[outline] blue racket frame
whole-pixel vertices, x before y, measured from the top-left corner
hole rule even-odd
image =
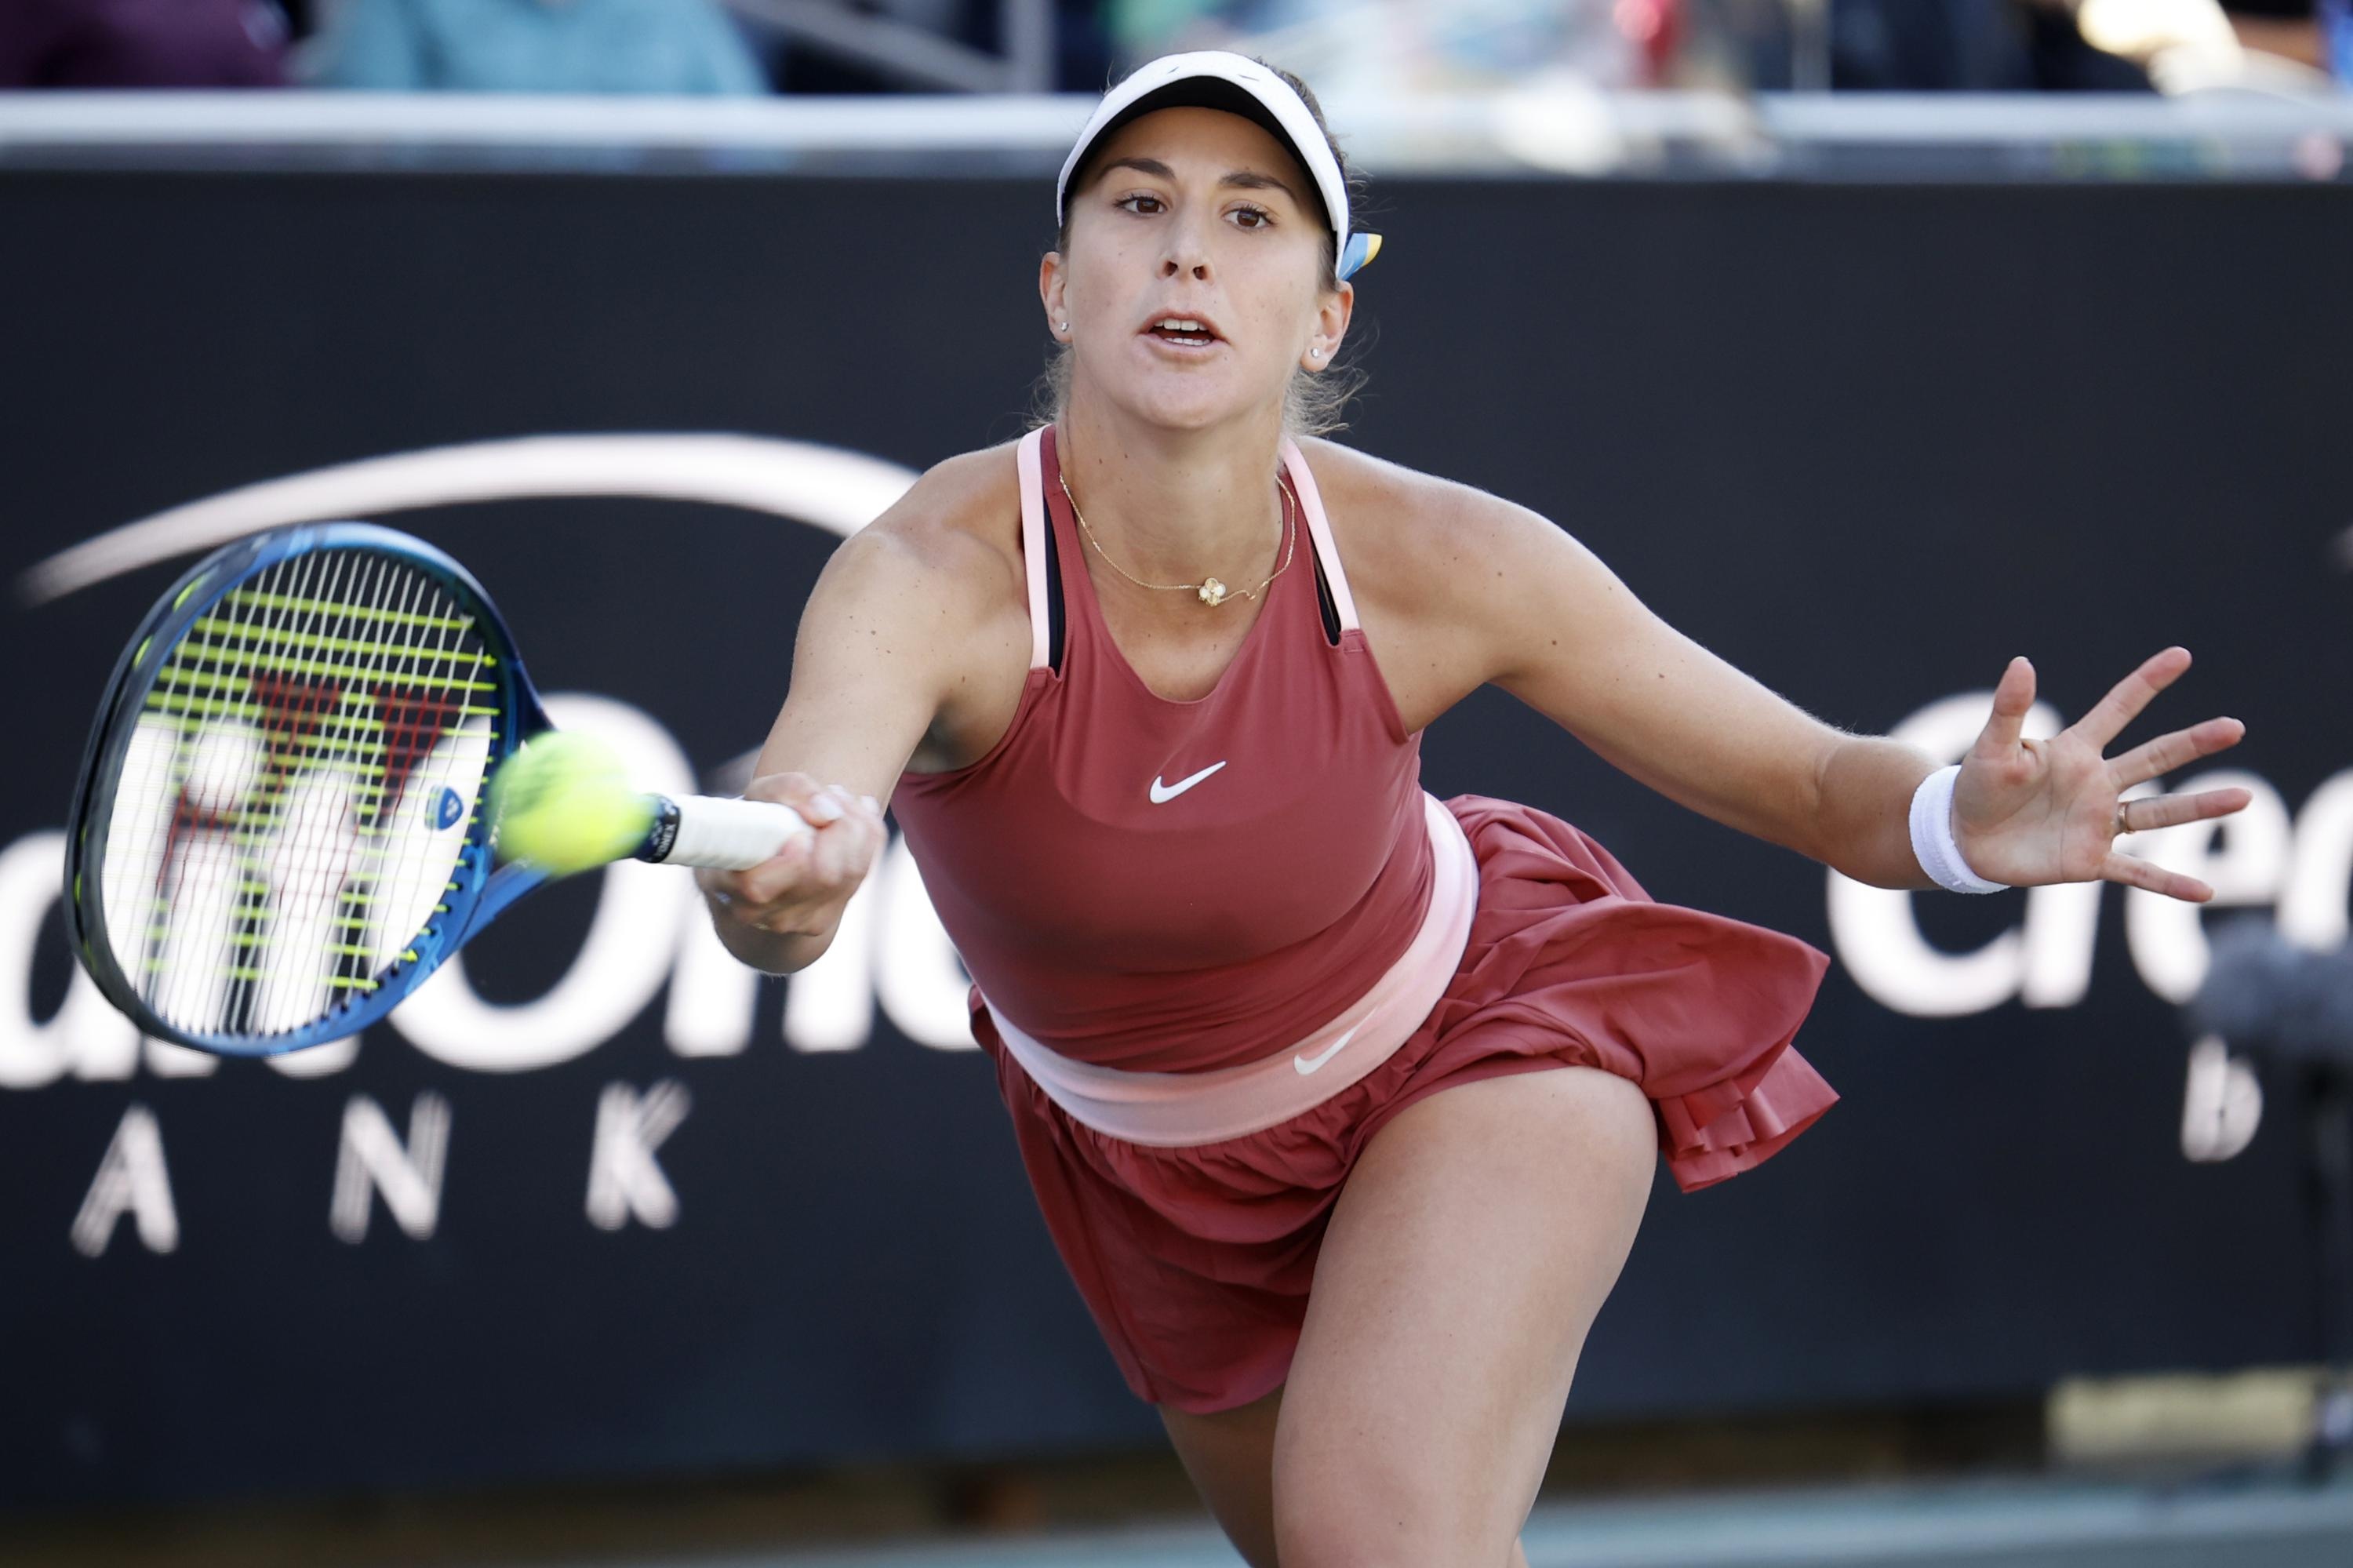
[[[237,540],[198,561],[150,610],[112,672],[84,757],[68,823],[65,903],[68,938],[79,961],[107,1000],[153,1037],[225,1056],[273,1056],[346,1037],[384,1018],[479,930],[549,877],[525,863],[495,863],[494,825],[480,810],[488,781],[499,765],[533,735],[553,728],[525,671],[508,626],[479,582],[454,558],[426,542],[385,526],[360,522],[332,522],[280,528]],[[496,670],[496,733],[444,906],[368,991],[359,992],[326,1017],[298,1030],[264,1037],[185,1031],[160,1019],[124,974],[107,939],[101,875],[89,874],[102,863],[121,767],[155,679],[191,627],[237,586],[293,557],[325,548],[363,548],[396,558],[436,579],[474,617]]]

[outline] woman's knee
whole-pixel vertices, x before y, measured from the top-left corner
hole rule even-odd
[[[1516,1528],[1498,1537],[1489,1512],[1391,1477],[1365,1479],[1288,1476],[1278,1467],[1274,1489],[1273,1535],[1281,1568],[1502,1568],[1515,1561]]]
[[[1515,1489],[1493,1473],[1464,1485],[1450,1481],[1458,1467],[1434,1463],[1410,1434],[1362,1434],[1360,1441],[1336,1445],[1309,1440],[1304,1433],[1278,1431],[1273,1463],[1273,1534],[1282,1568],[1501,1568],[1514,1561],[1514,1545],[1525,1510],[1514,1507]]]

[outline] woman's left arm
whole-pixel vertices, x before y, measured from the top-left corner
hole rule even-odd
[[[1606,760],[1668,798],[1737,830],[1800,852],[1862,883],[1896,889],[1933,887],[1912,848],[1908,822],[1912,795],[1935,765],[1918,750],[1884,737],[1852,735],[1814,717],[1660,620],[1584,545],[1538,514],[1482,493],[1455,491],[1454,562],[1479,561],[1478,581],[1486,678],[1552,718]],[[2002,673],[1989,721],[1963,760],[1953,795],[1952,830],[1969,869],[2012,886],[2105,878],[2198,903],[2213,896],[2207,884],[2112,850],[2116,804],[2124,789],[2237,743],[2245,726],[2219,717],[2157,737],[2110,759],[2100,754],[2127,723],[2189,665],[2188,650],[2174,646],[2150,657],[2073,726],[2050,739],[2023,738],[2019,730],[2034,697],[2033,667],[2019,657]],[[2236,812],[2253,798],[2244,789],[2135,800],[2130,827],[2137,831]]]

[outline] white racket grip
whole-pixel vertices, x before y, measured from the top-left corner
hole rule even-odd
[[[789,807],[772,802],[733,798],[653,796],[655,824],[635,858],[654,863],[725,870],[744,870],[771,858],[792,839],[811,831],[803,818]]]

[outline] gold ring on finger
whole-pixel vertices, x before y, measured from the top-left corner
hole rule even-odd
[[[2120,801],[2116,808],[2114,833],[2120,836],[2136,831],[2130,827],[2126,819],[2126,809],[2127,803]]]

